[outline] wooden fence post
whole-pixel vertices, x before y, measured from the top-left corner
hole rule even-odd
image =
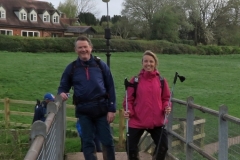
[[[124,137],[125,133],[124,135],[125,126],[124,121],[125,120],[123,116],[123,111],[121,108],[119,111],[119,147],[122,148],[124,147],[124,139],[125,135]]]
[[[9,106],[10,108],[9,102],[10,102],[9,98],[5,98],[4,100],[4,104],[5,116],[5,127],[8,128],[10,120],[10,110]]]

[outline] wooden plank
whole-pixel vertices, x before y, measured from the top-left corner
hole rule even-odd
[[[204,119],[200,119],[198,120],[194,120],[194,124],[193,122],[194,125],[205,123],[207,121]]]
[[[172,130],[176,130],[180,128],[180,124],[177,124],[172,126]]]
[[[5,116],[5,127],[7,128],[9,124],[10,120],[10,110],[9,106],[10,108],[9,104],[9,100],[7,97],[4,102],[4,106]]]
[[[20,115],[29,116],[33,116],[34,114],[35,113],[28,112],[24,112],[14,111],[10,111],[10,114],[13,115]]]
[[[34,101],[28,101],[20,100],[16,100],[10,99],[10,103],[19,104],[27,104],[34,105],[37,103]]]
[[[32,125],[30,124],[26,124],[13,122],[10,122],[10,125],[14,126],[25,127],[30,127]],[[1,124],[6,123],[4,121],[0,121],[0,123],[3,123]]]
[[[181,144],[181,141],[180,140],[176,140],[172,142],[172,147],[174,147]]]
[[[194,140],[200,139],[205,137],[205,133],[201,133],[203,134],[194,135],[193,137],[193,141]]]
[[[66,120],[69,121],[76,122],[77,120],[77,118],[71,117],[66,117]]]

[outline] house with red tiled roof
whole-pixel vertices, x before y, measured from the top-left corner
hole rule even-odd
[[[90,26],[73,26],[76,22],[78,18],[67,18],[64,13],[63,15],[57,10],[49,3],[44,1],[34,0],[0,0],[0,34],[11,35],[15,36],[36,37],[54,37],[77,36],[81,34],[92,35],[97,32]]]
[[[44,1],[28,0],[0,0],[0,34],[12,35],[16,36],[37,37],[60,37],[64,36],[64,31],[66,30],[63,25],[60,21],[60,13],[50,5],[50,3]]]

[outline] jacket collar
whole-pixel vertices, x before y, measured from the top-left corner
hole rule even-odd
[[[142,76],[146,78],[153,78],[157,76],[159,76],[159,71],[155,69],[155,70],[150,72],[148,71],[144,71],[146,70],[142,69],[139,74],[139,76]]]

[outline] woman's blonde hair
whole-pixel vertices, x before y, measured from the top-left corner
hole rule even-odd
[[[143,63],[143,58],[145,55],[149,55],[149,56],[153,57],[153,58],[155,61],[156,66],[158,65],[158,59],[156,55],[157,54],[155,54],[151,51],[150,50],[146,50],[143,55],[142,57],[142,61]],[[156,68],[156,67],[155,67],[155,68]]]

